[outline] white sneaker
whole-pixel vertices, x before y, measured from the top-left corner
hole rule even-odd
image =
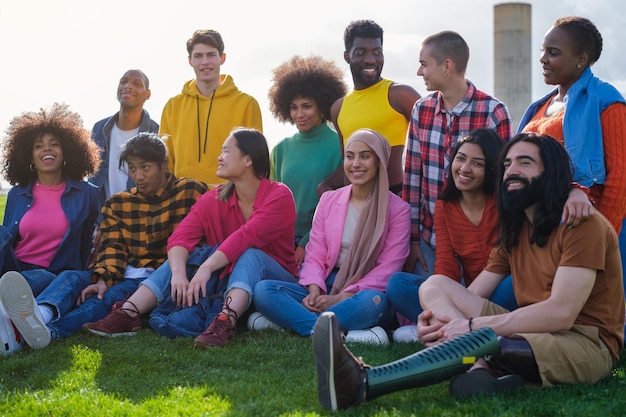
[[[51,339],[51,335],[44,321],[30,287],[25,278],[19,273],[15,271],[9,271],[0,278],[0,301],[3,305],[9,317],[19,332],[26,343],[33,349],[39,349],[47,347],[50,343]]]
[[[4,355],[9,355],[22,349],[24,342],[21,336],[13,324],[1,302],[0,303],[0,353]]]
[[[344,342],[350,342],[363,343],[385,345],[389,344],[389,339],[387,334],[385,330],[380,326],[376,326],[368,329],[362,330],[352,330],[347,332],[344,338]]]
[[[284,330],[283,328],[272,322],[260,313],[258,312],[254,312],[250,314],[248,319],[247,324],[248,329],[252,331],[255,330],[257,331],[269,329],[278,330]]]
[[[402,326],[396,329],[393,333],[393,341],[396,343],[408,343],[419,342],[417,335],[417,325],[415,324],[408,325]]]

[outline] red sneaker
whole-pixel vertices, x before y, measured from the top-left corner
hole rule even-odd
[[[205,349],[205,348],[210,346],[223,347],[236,333],[236,328],[227,315],[220,313],[213,320],[207,329],[200,335],[195,338],[194,343],[195,348]]]
[[[142,327],[140,315],[136,309],[135,310],[124,308],[120,306],[113,310],[105,317],[99,321],[83,324],[82,329],[84,332],[106,337],[135,336]],[[134,317],[129,314],[129,312],[137,313]]]

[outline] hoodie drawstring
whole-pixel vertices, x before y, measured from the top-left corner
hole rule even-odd
[[[198,134],[198,162],[200,162],[202,153],[206,153],[207,140],[208,136],[208,131],[209,121],[212,109],[213,102],[216,90],[213,90],[211,97],[210,104],[207,116],[205,129],[204,144],[203,150],[201,149],[200,126],[199,98],[198,94],[196,96],[197,118]]]

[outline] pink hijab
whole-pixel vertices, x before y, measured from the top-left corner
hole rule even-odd
[[[386,138],[376,131],[369,129],[358,129],[348,139],[346,146],[355,141],[360,141],[369,147],[377,156],[379,160],[378,174],[373,187],[367,198],[365,206],[360,215],[355,231],[353,239],[346,258],[338,271],[333,285],[330,294],[338,294],[346,287],[357,282],[371,270],[379,250],[386,222],[389,200],[389,183],[387,169],[391,148]]]

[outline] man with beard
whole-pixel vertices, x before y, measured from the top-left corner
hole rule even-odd
[[[419,93],[409,85],[401,84],[383,78],[381,74],[384,63],[383,46],[383,29],[372,20],[358,20],[350,23],[344,32],[344,60],[349,64],[354,86],[353,90],[333,103],[330,112],[331,119],[338,133],[340,148],[343,154],[344,137],[348,137],[355,131],[362,128],[367,128],[377,131],[389,141],[392,150],[388,166],[390,190],[396,194],[401,193],[403,173],[402,158],[406,140],[406,135],[413,105],[420,97]],[[343,170],[340,166],[335,172],[322,183],[318,189],[319,193],[331,189],[335,189],[347,184]]]
[[[609,222],[597,210],[575,228],[561,222],[562,211],[571,189],[571,163],[565,149],[550,136],[531,133],[518,134],[505,148],[500,166],[502,182],[498,199],[501,235],[484,270],[468,288],[444,276],[432,276],[420,288],[420,301],[425,310],[418,318],[418,337],[426,349],[393,363],[370,368],[352,355],[342,343],[335,317],[331,314],[320,317],[314,330],[313,341],[318,373],[318,388],[321,404],[327,408],[346,408],[390,392],[434,383],[457,375],[450,384],[450,394],[460,397],[497,392],[526,384],[547,387],[559,384],[594,383],[607,376],[618,359],[623,346],[624,293],[617,235]],[[518,309],[511,312],[487,300],[502,278],[511,272]]]

